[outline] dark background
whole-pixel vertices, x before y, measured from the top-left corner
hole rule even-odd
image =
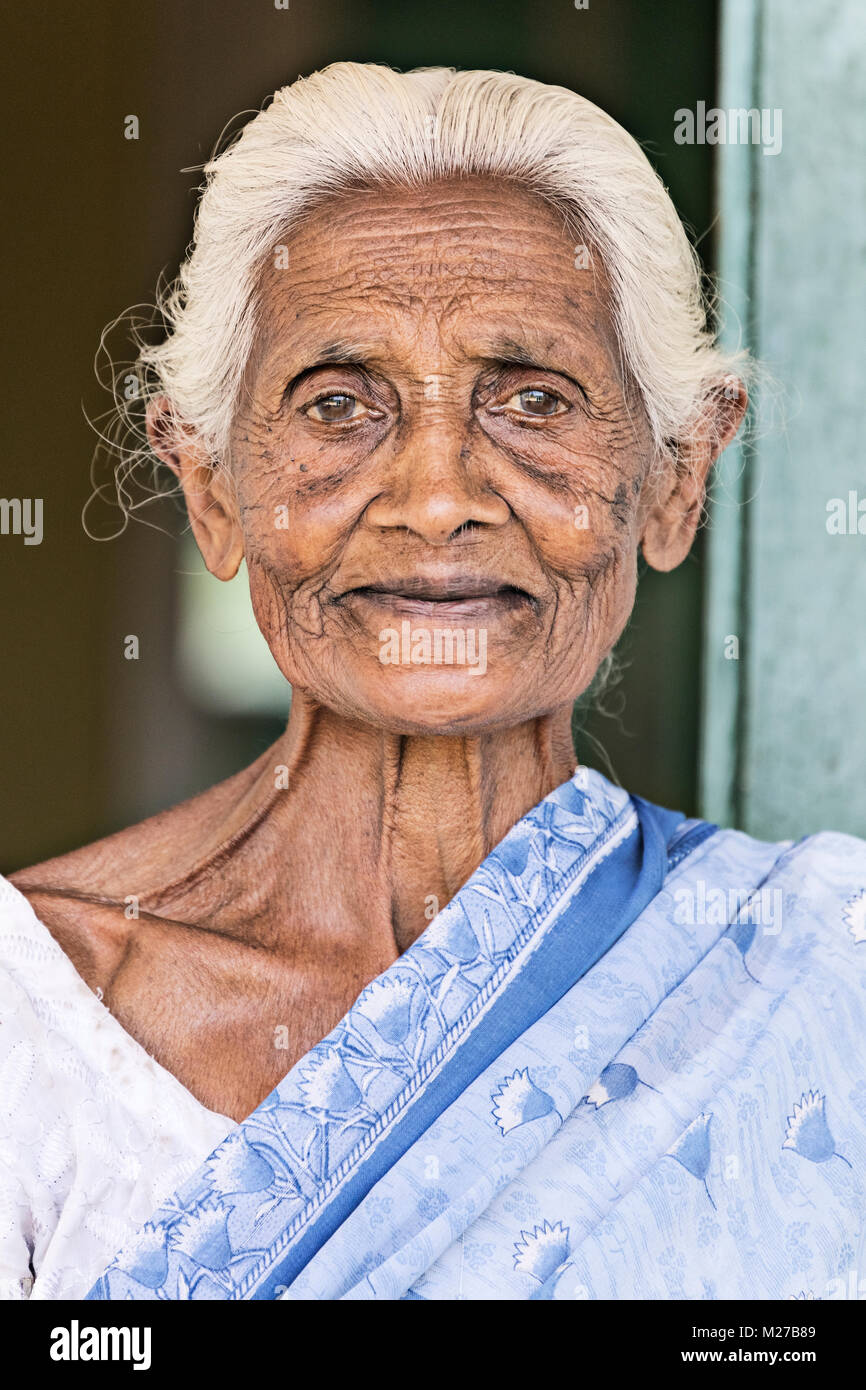
[[[569,0],[426,0],[291,0],[290,10],[276,10],[272,0],[144,0],[131,6],[95,0],[73,6],[52,0],[35,8],[16,6],[4,18],[3,127],[7,163],[2,231],[5,314],[2,496],[44,498],[45,536],[41,546],[24,546],[21,536],[0,537],[2,690],[0,867],[7,871],[91,840],[198,791],[251,761],[280,732],[279,720],[218,718],[197,709],[178,683],[174,650],[181,517],[173,510],[154,517],[169,533],[132,522],[120,539],[102,543],[89,539],[81,525],[95,440],[84,414],[97,415],[110,403],[94,382],[93,359],[103,327],[131,304],[152,302],[158,273],[174,274],[190,235],[199,173],[182,171],[205,161],[230,117],[259,107],[270,91],[334,60],[381,61],[405,69],[436,64],[505,69],[572,88],[607,109],[645,146],[706,257],[712,257],[712,150],[673,144],[674,110],[715,96],[716,6],[709,0],[595,0],[582,12]],[[621,652],[628,669],[606,703],[621,710],[613,719],[590,711],[578,744],[580,756],[643,795],[691,813],[695,807],[702,570],[700,541],[693,556],[673,575],[646,574]],[[140,660],[124,660],[123,637],[139,634]],[[140,140],[123,139],[124,116],[140,119]]]

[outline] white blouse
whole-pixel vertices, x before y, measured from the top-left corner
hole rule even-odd
[[[23,896],[8,880],[0,876],[0,1299],[82,1299],[113,1255],[233,1128],[235,1122],[206,1108],[130,1036],[88,987]]]

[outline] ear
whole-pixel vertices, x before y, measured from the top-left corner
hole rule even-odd
[[[237,574],[244,552],[243,537],[230,480],[218,469],[201,449],[185,439],[177,428],[175,416],[167,397],[161,395],[149,402],[146,414],[147,438],[154,452],[177,476],[183,490],[191,527],[207,569],[221,580],[230,580]]]
[[[679,565],[689,553],[702,511],[711,466],[736,435],[748,405],[748,396],[744,384],[736,377],[727,377],[707,398],[703,412],[687,438],[677,442],[669,465],[661,481],[657,483],[646,514],[641,541],[644,556],[650,566],[660,571],[669,571]]]

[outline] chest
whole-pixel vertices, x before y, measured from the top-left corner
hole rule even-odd
[[[396,946],[385,937],[351,936],[332,923],[318,932],[283,921],[274,946],[265,945],[268,923],[262,923],[256,939],[154,917],[128,922],[118,909],[32,895],[33,906],[85,981],[125,1031],[207,1108],[239,1121],[249,1115],[299,1059],[332,1030],[368,984],[397,958]]]
[[[145,952],[118,971],[104,1000],[120,1024],[206,1107],[237,1120],[245,1118],[283,1078],[293,1065],[334,1028],[367,984],[390,963],[371,952],[349,953],[337,950],[279,955],[219,941],[192,949],[177,948],[170,955]]]

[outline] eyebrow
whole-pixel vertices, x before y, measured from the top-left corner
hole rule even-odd
[[[521,366],[533,370],[552,372],[568,379],[586,396],[586,388],[582,382],[563,366],[554,364],[557,358],[554,342],[538,340],[535,349],[507,335],[494,337],[477,355],[487,361],[507,366]],[[318,370],[337,365],[354,367],[368,375],[371,361],[381,360],[381,347],[368,340],[339,339],[324,343],[321,347],[316,347],[310,355],[312,359],[287,382],[281,397],[285,401],[297,387]],[[547,360],[547,355],[553,349],[554,362]]]
[[[314,360],[304,367],[287,382],[283,394],[283,400],[294,391],[297,386],[318,370],[335,365],[353,366],[365,372],[370,358],[375,354],[370,344],[342,340],[325,344],[313,354]]]
[[[553,372],[567,377],[571,374],[564,365],[556,365],[562,361],[560,355],[556,350],[555,341],[539,339],[534,345],[508,336],[496,336],[483,350],[482,355],[488,360],[506,364]]]
[[[317,355],[323,363],[342,363],[358,361],[368,350],[368,345],[346,340],[337,340],[323,346]]]
[[[540,352],[532,350],[514,339],[507,337],[493,339],[484,355],[488,360],[507,365],[521,366],[534,370],[550,372],[563,377],[570,381],[588,399],[586,387],[571,371],[546,360],[549,344]]]
[[[542,365],[538,360],[539,354],[529,350],[512,338],[501,338],[492,342],[488,356],[500,361],[531,367],[538,367]]]

